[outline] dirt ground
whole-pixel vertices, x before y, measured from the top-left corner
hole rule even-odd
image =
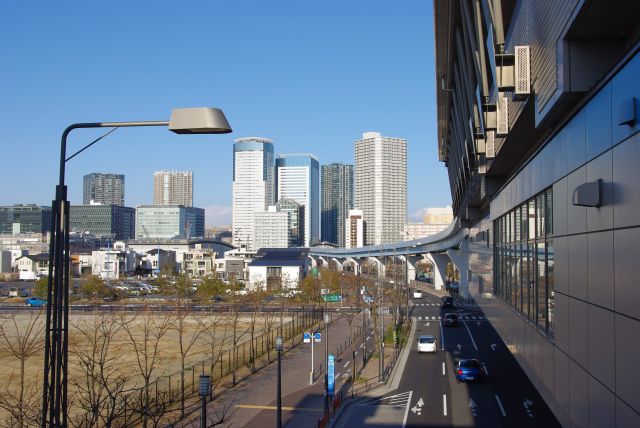
[[[91,345],[98,331],[112,330],[109,358],[114,358],[118,370],[129,378],[129,386],[140,385],[141,381],[138,359],[143,353],[145,334],[148,339],[147,354],[150,358],[155,355],[157,359],[151,380],[180,371],[180,353],[178,323],[175,313],[144,313],[140,314],[122,313],[97,313],[93,314],[74,314],[70,315],[69,361],[70,395],[74,393],[72,384],[75,379],[81,381],[83,373],[81,369],[79,352],[85,355],[97,348]],[[0,394],[12,393],[17,387],[20,369],[20,361],[12,353],[6,341],[15,344],[24,337],[30,325],[35,325],[34,332],[39,332],[38,349],[25,363],[25,380],[34,388],[41,389],[43,365],[44,324],[46,315],[44,311],[30,311],[13,313],[0,313]],[[231,339],[223,341],[225,335],[229,338],[232,334],[234,326],[238,335],[242,335],[238,343],[249,340],[250,317],[244,315],[236,319],[228,314],[189,314],[184,317],[183,342],[186,346],[197,335],[194,344],[186,359],[186,366],[202,361],[210,357],[210,344],[211,334],[202,334],[203,330],[212,333],[211,324],[218,320],[215,334],[216,348],[228,349],[232,346]],[[255,325],[255,336],[259,335],[265,327],[265,318],[258,316]],[[155,352],[155,342],[158,335],[162,336],[157,341],[157,352]],[[273,328],[281,321],[278,317]],[[284,317],[285,323],[291,319]],[[0,418],[4,416],[0,409]],[[137,353],[134,341],[138,349]]]

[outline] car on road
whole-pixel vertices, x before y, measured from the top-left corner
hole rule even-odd
[[[424,296],[422,296],[422,291],[416,289],[416,290],[413,291],[413,298],[416,299],[420,299]]]
[[[446,296],[442,298],[442,302],[441,307],[444,308],[453,308],[454,306],[454,302],[453,297],[449,296]]]
[[[443,322],[444,326],[458,326],[459,324],[459,318],[458,314],[452,313],[446,313],[443,318]]]
[[[436,352],[436,340],[434,336],[427,335],[423,335],[418,338],[417,352]]]
[[[25,303],[27,306],[34,307],[46,307],[47,303],[47,301],[36,297],[31,297],[26,299]]]
[[[458,382],[463,381],[482,381],[487,378],[487,374],[486,370],[480,361],[476,359],[461,359],[458,363],[455,372],[455,377]]]

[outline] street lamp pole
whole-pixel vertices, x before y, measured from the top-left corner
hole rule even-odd
[[[324,408],[324,414],[326,415],[329,410],[329,402],[328,379],[328,327],[330,319],[329,314],[326,310],[327,306],[325,305],[324,321],[325,323],[325,362],[326,366],[324,380],[325,393]]]
[[[67,162],[120,127],[168,126],[169,130],[179,134],[215,134],[232,132],[222,110],[210,108],[174,109],[170,121],[103,122],[71,124],[62,133],[59,170],[59,182],[56,188],[56,196],[52,203],[51,234],[49,254],[49,271],[47,291],[46,326],[44,353],[43,393],[41,427],[67,427],[68,407],[67,389],[68,377],[69,273],[69,220],[70,204],[67,198],[67,187],[65,183],[65,168]],[[72,130],[88,128],[114,128],[74,153],[67,158],[67,137]]]
[[[281,391],[281,354],[283,350],[283,341],[281,336],[277,336],[275,342],[275,346],[277,353],[277,389],[276,393],[277,397],[277,405],[276,428],[282,428],[282,414]]]
[[[201,418],[200,428],[206,428],[207,424],[207,413],[206,409],[207,401],[207,397],[210,393],[211,385],[211,376],[209,375],[201,374],[199,378],[199,394],[201,398]]]

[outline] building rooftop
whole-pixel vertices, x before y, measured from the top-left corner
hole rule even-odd
[[[254,259],[250,264],[250,266],[304,266],[307,262],[309,250],[308,248],[263,248],[258,250]]]

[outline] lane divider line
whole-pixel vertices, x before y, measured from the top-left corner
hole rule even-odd
[[[445,370],[445,363],[443,360],[442,365],[442,374],[445,375],[446,375]]]
[[[507,416],[503,406],[500,399],[498,395],[496,393],[495,398],[498,404],[500,410],[503,417],[505,417]]]
[[[412,393],[414,391],[409,391],[409,396],[406,405],[405,412],[402,425],[402,428],[405,428],[406,426],[408,414],[411,403]]]
[[[443,415],[446,416],[447,416],[447,403],[446,394],[443,394]]]
[[[474,347],[477,352],[478,350],[478,348],[467,324],[466,321],[463,321],[463,323],[466,329],[467,330],[472,342]]]

